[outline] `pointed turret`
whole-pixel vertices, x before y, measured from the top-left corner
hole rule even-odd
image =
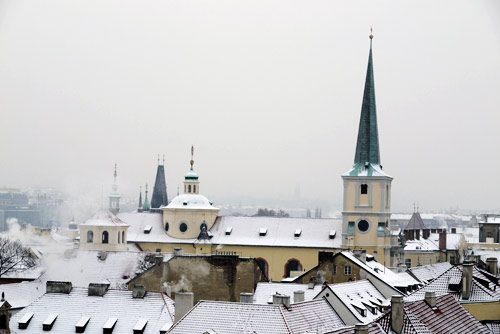
[[[166,184],[165,178],[164,165],[165,160],[163,158],[163,165],[160,164],[158,158],[158,164],[156,178],[153,191],[151,202],[151,206],[154,210],[164,206],[168,205],[168,200]]]
[[[140,186],[139,202],[138,203],[138,212],[142,212],[143,208],[142,197],[142,186]]]
[[[146,182],[145,189],[145,197],[143,207],[143,211],[150,211],[150,205],[148,197],[148,186]]]
[[[114,181],[112,185],[112,190],[109,195],[109,209],[113,214],[117,214],[118,213],[120,209],[119,205],[120,197],[121,197],[119,191],[118,193],[117,174],[117,165],[115,162],[114,175],[113,173],[114,179]]]
[[[364,165],[368,163],[375,165],[380,165],[380,158],[376,109],[375,95],[372,51],[372,43],[373,35],[370,35],[370,47],[368,64],[364,90],[361,114],[354,163]]]

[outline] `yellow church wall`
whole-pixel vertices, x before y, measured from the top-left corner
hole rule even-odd
[[[475,317],[478,321],[495,320],[500,320],[500,301],[494,301],[492,302],[479,302],[461,303],[461,307],[462,306]]]
[[[219,210],[207,210],[199,209],[195,210],[173,209],[165,208],[163,211],[163,227],[167,221],[169,224],[169,229],[166,234],[176,238],[186,239],[191,238],[197,238],[200,232],[200,225],[205,221],[207,225],[207,229],[210,229],[214,223],[218,214]],[[179,227],[182,222],[185,222],[188,226],[187,232],[181,232]]]
[[[345,180],[344,184],[345,186],[344,211],[352,212],[357,211],[359,212],[363,210],[363,206],[370,210],[366,212],[388,212],[391,207],[386,207],[387,201],[382,202],[383,198],[382,197],[385,192],[385,188],[388,184],[390,194],[390,182],[385,180],[367,179],[364,180],[360,179],[358,180]],[[368,195],[360,194],[360,184],[368,184]],[[358,204],[356,204],[356,198],[358,198]],[[370,195],[371,197],[371,203],[370,200]],[[390,204],[390,197],[389,202]]]

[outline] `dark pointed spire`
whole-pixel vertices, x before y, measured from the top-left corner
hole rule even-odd
[[[159,164],[157,167],[157,172],[151,200],[151,207],[157,209],[163,206],[168,205],[168,200],[166,184],[164,166]]]
[[[373,36],[371,33],[370,38],[370,49],[363,99],[358,135],[354,164],[361,164],[370,163],[376,165],[380,165],[380,157],[378,135],[378,131],[376,111],[374,79],[372,53],[372,42]]]
[[[139,199],[138,208],[142,209],[143,206],[142,201],[142,186],[140,186],[140,194]]]
[[[145,197],[143,207],[143,211],[150,211],[150,204],[148,198],[148,185],[146,182],[145,189]]]

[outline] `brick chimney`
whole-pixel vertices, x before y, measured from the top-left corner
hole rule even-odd
[[[446,230],[443,230],[443,231],[439,233],[439,249],[442,250],[446,250]]]
[[[498,275],[498,259],[493,257],[489,258],[487,258],[486,262],[489,274],[490,273],[496,276]]]
[[[288,308],[290,307],[290,296],[278,294],[274,294],[276,295],[273,295],[273,304],[278,305],[283,305]]]
[[[401,334],[402,332],[404,321],[404,305],[403,296],[401,295],[393,295],[391,299],[391,330],[398,334]]]
[[[462,274],[462,299],[467,300],[470,298],[472,284],[473,272],[473,264],[471,263],[464,263],[462,266],[463,273]]]
[[[306,293],[302,290],[296,290],[298,291],[294,291],[294,303],[303,302],[304,300],[304,295]]]
[[[427,291],[425,294],[425,301],[429,306],[430,307],[434,309],[435,307],[436,309],[436,295],[434,291]]]

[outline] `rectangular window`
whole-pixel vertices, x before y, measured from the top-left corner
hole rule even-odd
[[[353,221],[349,221],[348,224],[348,228],[347,232],[350,234],[353,234],[354,232],[354,228],[355,222]]]
[[[351,275],[352,273],[352,267],[350,266],[344,266],[344,275]]]
[[[487,236],[488,238],[492,238],[493,236],[492,237],[492,232],[487,232]]]
[[[385,222],[379,222],[378,225],[378,227],[377,231],[379,235],[384,235],[385,231]]]
[[[367,194],[368,192],[368,185],[366,184],[362,184],[361,187],[361,194]]]
[[[411,268],[411,259],[405,259],[405,264],[407,268]]]
[[[335,264],[332,269],[332,274],[335,275],[337,274],[337,267]]]

